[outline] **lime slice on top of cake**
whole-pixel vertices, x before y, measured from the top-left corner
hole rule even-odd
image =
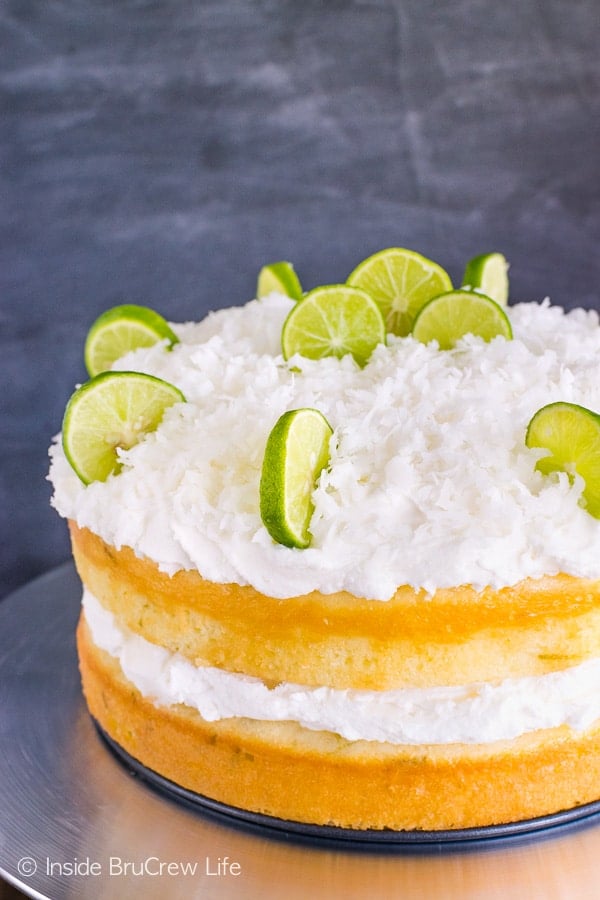
[[[185,399],[180,390],[173,385],[153,376],[136,372],[107,372],[99,375],[79,387],[68,401],[63,420],[62,439],[65,456],[81,480],[86,484],[96,481],[104,481],[120,468],[118,450],[130,448],[140,441],[145,434],[156,429],[160,423],[167,408]]]
[[[429,301],[418,313],[413,328],[413,336],[424,344],[436,340],[442,350],[452,349],[459,339],[467,334],[472,334],[489,341],[498,336],[508,339],[512,339],[512,327],[509,319],[504,310],[490,298],[475,292],[460,290],[443,294]]]
[[[480,292],[489,297],[502,306],[507,306],[509,292],[508,263],[504,255],[498,252],[492,252],[475,256],[467,263],[462,281],[462,288]]]
[[[311,497],[322,469],[327,465],[329,457],[329,443],[333,430],[323,415],[317,409],[303,408],[286,412],[277,421],[268,438],[265,450],[260,485],[260,511],[263,522],[274,540],[289,547],[302,548],[309,546],[311,537],[309,530],[311,517],[314,510]]]
[[[572,478],[576,473],[584,480],[583,500],[587,511],[596,518],[600,518],[600,415],[580,405],[559,401],[545,406],[538,410],[529,422],[526,435],[526,443],[529,448],[545,448],[549,453],[538,460],[536,468],[546,475],[558,472],[565,472]]]
[[[384,317],[387,331],[402,336],[406,335],[410,332],[415,316],[426,302],[436,296],[452,289],[452,282],[447,272],[435,262],[412,250],[394,247],[382,250],[367,258],[354,269],[347,279],[347,283],[366,291],[376,302],[380,308]]]
[[[111,308],[99,316],[90,328],[85,342],[84,355],[85,364],[89,375],[93,377],[109,369],[119,359],[127,353],[138,348],[149,347],[163,340],[171,347],[179,340],[166,320],[158,313],[148,307],[131,304],[125,304]]]
[[[359,365],[365,365],[378,343],[384,344],[386,336],[384,319],[377,304],[365,291],[343,284],[319,287],[311,291],[292,309],[284,323],[282,333],[282,351],[286,360],[296,353],[312,359],[318,359],[329,356],[341,357],[350,353]]]
[[[256,297],[260,299],[274,292],[287,296],[296,301],[302,299],[303,293],[301,284],[292,264],[286,261],[279,261],[263,266],[260,270],[257,281]]]

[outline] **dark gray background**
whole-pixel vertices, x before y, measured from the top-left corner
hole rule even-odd
[[[252,297],[260,265],[284,257],[294,262],[305,287],[341,280],[367,254],[388,245],[409,246],[437,259],[458,280],[468,257],[486,250],[501,249],[511,261],[512,299],[540,299],[547,294],[564,306],[599,304],[600,184],[597,165],[600,131],[599,0],[520,2],[377,0],[370,2],[251,2],[139,0],[0,0],[0,354],[1,363],[0,591],[4,593],[69,556],[65,525],[48,506],[47,447],[75,383],[85,378],[81,353],[87,328],[100,311],[124,300],[151,305],[173,320],[198,319],[210,308],[241,303]]]

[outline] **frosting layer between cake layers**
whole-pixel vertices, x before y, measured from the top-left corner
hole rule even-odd
[[[541,676],[505,679],[497,683],[476,683],[462,686],[381,691],[361,690],[337,690],[326,686],[314,687],[285,683],[270,688],[258,679],[212,667],[198,667],[182,656],[150,642],[117,623],[115,617],[86,589],[83,596],[83,607],[86,621],[95,645],[117,659],[126,678],[146,697],[161,706],[183,704],[198,711],[205,721],[216,721],[232,717],[244,717],[266,721],[294,721],[309,729],[331,731],[349,740],[381,741],[396,744],[420,744],[483,743],[511,739],[532,731],[566,725],[583,732],[600,717],[600,659],[589,660],[579,665]]]

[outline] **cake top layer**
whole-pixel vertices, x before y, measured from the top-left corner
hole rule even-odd
[[[312,360],[297,356],[285,362],[280,347],[281,326],[294,301],[275,293],[244,306],[215,312],[198,324],[172,325],[181,342],[168,351],[165,342],[127,354],[114,367],[153,374],[179,387],[188,401],[169,408],[159,428],[122,455],[123,470],[106,481],[83,485],[66,460],[59,440],[51,446],[53,503],[59,513],[94,531],[111,545],[132,547],[136,553],[154,560],[164,572],[195,568],[208,580],[252,585],[268,595],[284,598],[316,590],[326,593],[344,590],[360,596],[386,601],[402,583],[428,590],[465,584],[499,587],[561,571],[580,577],[600,578],[600,523],[581,507],[582,480],[562,474],[547,478],[534,468],[543,452],[525,447],[526,427],[535,410],[558,399],[600,410],[600,329],[595,311],[575,310],[567,314],[547,302],[519,304],[509,309],[515,340],[498,337],[488,343],[469,334],[449,351],[390,334],[362,369],[350,357]],[[311,547],[300,551],[274,543],[259,517],[259,483],[265,443],[276,420],[286,410],[306,406],[320,409],[334,429],[329,467],[323,471],[315,491]]]

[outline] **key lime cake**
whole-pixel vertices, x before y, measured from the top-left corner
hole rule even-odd
[[[91,715],[114,741],[143,765],[184,788],[228,805],[287,820],[355,829],[450,829],[515,822],[600,799],[600,417],[600,328],[596,311],[564,311],[546,301],[506,305],[492,297],[496,271],[503,295],[505,272],[495,256],[484,295],[476,283],[455,290],[443,270],[409,251],[393,247],[360,265],[344,284],[286,296],[286,268],[261,273],[267,292],[243,306],[215,311],[198,323],[163,325],[141,307],[120,307],[93,326],[85,350],[92,377],[69,401],[61,433],[50,449],[54,507],[69,523],[74,557],[84,588],[77,640],[83,688]]]

